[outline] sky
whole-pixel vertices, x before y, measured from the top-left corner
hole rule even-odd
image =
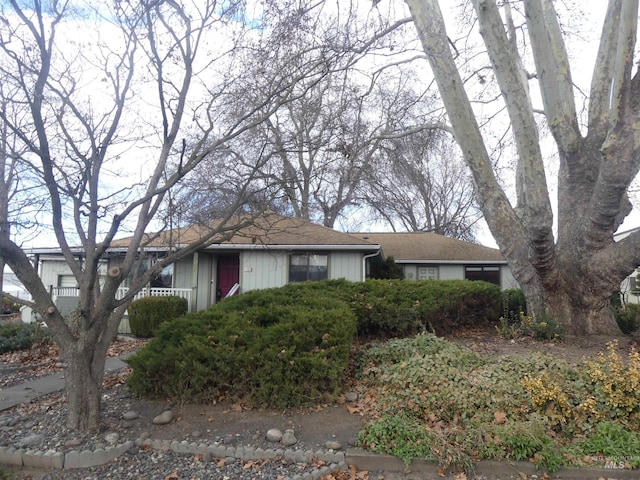
[[[586,37],[597,38],[600,28],[599,20],[600,21],[607,3],[602,0],[584,0],[581,4],[587,6],[592,18],[585,19],[585,25],[592,25],[592,27],[585,29],[582,33]],[[574,68],[573,73],[574,79],[585,79],[590,77],[593,64],[592,56],[588,55],[580,56],[580,62],[573,65]],[[482,225],[478,236],[478,240],[481,244],[489,246],[496,247],[495,241],[491,235],[483,220]],[[640,224],[640,213],[636,211],[626,221],[621,230],[632,228]],[[124,168],[129,169],[137,170],[136,176],[144,176],[139,163],[133,162],[127,162]],[[401,0],[381,0],[385,3],[389,3],[389,8],[398,9],[398,2]],[[454,23],[455,19],[448,10],[443,7],[449,22]],[[443,5],[453,4],[453,0],[445,0],[440,3]],[[37,241],[39,246],[44,246],[42,242],[44,237],[39,237]],[[132,152],[124,152],[123,157],[129,156]],[[381,11],[385,11],[382,3],[380,3]],[[404,1],[400,3],[404,6]],[[553,178],[551,174],[549,178]]]

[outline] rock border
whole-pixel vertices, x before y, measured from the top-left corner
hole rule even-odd
[[[0,447],[0,464],[38,468],[57,469],[67,469],[88,468],[105,464],[114,460],[134,447],[159,451],[170,451],[179,454],[202,455],[207,462],[213,459],[230,459],[246,461],[255,460],[271,460],[279,458],[298,463],[311,463],[313,459],[323,461],[327,465],[290,477],[285,477],[284,480],[315,480],[340,470],[345,471],[352,465],[361,470],[395,472],[409,472],[436,475],[443,474],[436,463],[415,458],[408,467],[396,456],[375,453],[357,448],[348,448],[345,453],[333,450],[308,450],[289,448],[266,449],[243,446],[229,446],[215,442],[211,443],[138,438],[134,441],[129,441],[104,449],[63,452],[54,450],[40,451],[29,449],[17,449],[13,447]],[[553,474],[553,478],[561,478],[567,480],[576,480],[605,478],[609,480],[632,480],[638,478],[639,471],[610,468],[588,469],[577,469],[563,468]],[[512,462],[482,461],[475,464],[475,473],[512,475],[525,474],[530,477],[539,473],[533,464],[526,462]]]
[[[342,452],[327,450],[314,451],[288,448],[284,449],[267,449],[239,446],[227,446],[216,443],[212,444],[171,440],[156,440],[139,438],[134,441],[130,441],[103,449],[79,451],[75,450],[65,453],[51,449],[46,451],[39,451],[28,449],[18,449],[11,447],[0,447],[0,464],[40,468],[65,469],[87,468],[105,464],[116,459],[134,447],[174,452],[180,454],[202,455],[210,460],[214,458],[231,458],[244,461],[253,460],[269,460],[281,458],[298,463],[310,463],[314,458],[327,463],[325,466],[291,477],[287,477],[283,480],[315,480],[339,470],[347,470],[346,454]]]

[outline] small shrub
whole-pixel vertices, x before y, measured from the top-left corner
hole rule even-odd
[[[19,321],[20,322],[11,322],[0,324],[0,353],[29,349],[35,344],[42,343],[50,342],[50,336],[47,330],[36,323],[27,323]]]
[[[515,315],[511,314],[507,317],[500,317],[499,323],[496,327],[498,334],[503,338],[511,339],[522,337],[531,337],[537,340],[560,340],[563,336],[563,329],[554,318],[545,313],[537,316],[532,316],[526,315],[522,310]]]
[[[613,309],[614,316],[619,327],[622,332],[627,335],[636,332],[640,327],[640,304],[627,304],[624,306],[620,306]]]
[[[187,312],[188,308],[187,300],[183,298],[175,296],[168,296],[166,297],[146,297],[133,301],[128,309],[129,322],[132,333],[136,336],[142,338],[148,338],[154,335],[155,331],[161,323],[175,319],[183,315]]]
[[[604,404],[600,409],[606,408],[609,417],[626,417],[631,413],[640,411],[640,354],[635,351],[630,351],[626,363],[617,352],[618,343],[614,341],[609,343],[607,347],[607,353],[600,352],[595,360],[587,363],[588,376],[596,388],[595,394],[597,400]]]
[[[389,256],[383,261],[380,257],[376,257],[371,260],[370,265],[371,270],[370,273],[370,277],[374,279],[404,279],[404,271],[402,267],[395,262],[393,256]]]

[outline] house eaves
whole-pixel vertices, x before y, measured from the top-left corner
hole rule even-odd
[[[271,244],[237,244],[223,243],[208,246],[205,250],[288,250],[286,251],[294,250],[298,251],[302,250],[307,251],[315,250],[336,251],[367,251],[376,252],[380,250],[380,246],[373,244],[360,245],[354,244],[288,244],[277,245]]]
[[[433,260],[423,259],[415,260],[409,259],[395,260],[394,258],[396,264],[422,264],[455,265],[484,265],[493,264],[506,265],[508,264],[506,260]]]

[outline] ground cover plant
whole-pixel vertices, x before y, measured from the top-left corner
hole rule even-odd
[[[51,339],[47,329],[36,323],[27,323],[20,321],[10,321],[0,324],[0,353],[10,352],[28,349],[33,345],[42,343],[46,344],[50,343]]]
[[[535,462],[537,467],[552,472],[565,465],[579,467],[588,464],[622,464],[628,468],[637,468],[640,449],[637,433],[640,429],[640,356],[632,351],[626,359],[619,353],[615,342],[594,359],[573,365],[550,354],[532,353],[522,356],[496,356],[477,353],[467,348],[425,333],[411,338],[369,345],[361,351],[358,361],[358,376],[369,389],[369,395],[376,398],[374,418],[359,435],[360,446],[379,452],[393,454],[409,463],[417,452],[421,458],[437,459],[441,466],[469,470],[475,460],[522,460]],[[420,448],[407,448],[405,435],[401,440],[397,434],[415,428],[421,443]]]

